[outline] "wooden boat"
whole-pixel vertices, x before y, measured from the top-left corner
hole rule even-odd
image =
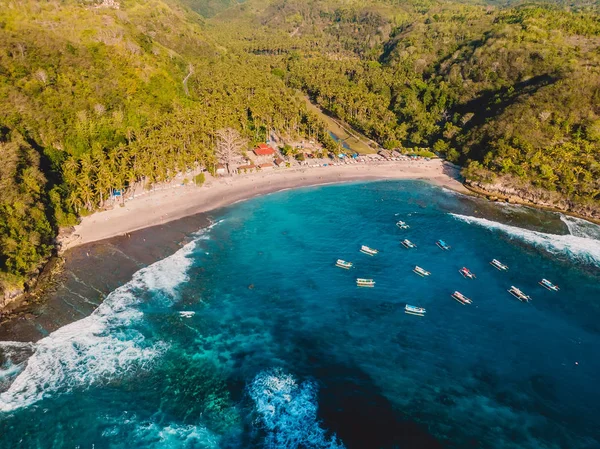
[[[443,240],[438,240],[436,243],[436,244],[440,249],[445,250],[449,250],[450,248],[450,246],[446,244]]]
[[[401,243],[405,248],[409,249],[413,248],[416,248],[416,245],[409,240],[407,239],[406,239],[401,242]]]
[[[423,277],[429,276],[431,273],[418,266],[414,266],[416,267],[412,271]]]
[[[369,279],[357,278],[356,281],[357,286],[360,287],[369,287],[371,288],[375,286],[375,281],[372,280],[374,279]]]
[[[472,304],[472,300],[468,298],[461,293],[457,291],[455,291],[451,296],[457,301],[463,305]]]
[[[546,279],[542,279],[539,283],[541,285],[545,288],[551,291],[558,291],[560,290],[558,286],[553,284],[553,283]]]
[[[375,249],[369,248],[368,246],[362,245],[360,251],[361,253],[366,254],[372,256],[377,255],[379,251]]]
[[[396,226],[400,229],[408,229],[410,226],[406,223],[402,221],[398,221],[396,224]]]
[[[426,312],[425,308],[418,307],[406,304],[405,309],[405,313],[418,316],[424,316]]]
[[[508,266],[507,266],[503,264],[499,261],[496,259],[494,259],[489,263],[496,268],[501,271],[505,271],[508,270]]]
[[[473,279],[476,278],[475,274],[471,272],[468,268],[464,267],[460,269],[459,272],[464,277],[469,279]]]
[[[529,302],[531,299],[531,297],[527,295],[519,289],[514,286],[510,286],[512,287],[507,291],[510,293],[518,299],[523,302]]]
[[[338,259],[335,265],[338,267],[345,269],[349,269],[353,267],[353,264],[350,262],[345,261],[340,259]]]

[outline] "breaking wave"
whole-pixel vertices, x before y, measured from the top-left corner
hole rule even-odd
[[[143,314],[136,306],[141,302],[145,291],[161,292],[163,300],[172,300],[177,286],[187,280],[186,272],[192,260],[187,257],[196,245],[193,241],[173,255],[135,273],[131,281],[109,294],[105,300],[90,316],[60,328],[35,344],[35,348],[25,367],[4,392],[0,394],[0,411],[10,411],[29,405],[54,394],[110,381],[146,367],[159,355],[167,349],[163,342],[154,342],[144,336],[140,324]]]
[[[256,421],[259,427],[266,432],[265,447],[275,449],[295,449],[299,448],[316,449],[341,449],[345,446],[334,436],[328,437],[325,429],[321,428],[317,419],[317,386],[313,381],[307,381],[299,385],[293,376],[285,373],[280,369],[274,369],[258,374],[248,388],[249,394],[254,403],[258,417]]]
[[[35,350],[35,345],[32,343],[6,341],[4,342],[0,342],[0,391],[3,391],[7,389],[12,381],[25,367],[27,360]]]
[[[486,228],[500,231],[513,238],[519,239],[536,247],[539,247],[551,253],[559,255],[564,255],[582,262],[600,267],[600,240],[570,234],[564,235],[548,234],[503,224],[485,219],[457,214],[449,214],[457,219],[467,223],[481,226]]]
[[[111,425],[106,427],[102,433],[103,437],[111,441],[110,447],[114,449],[128,449],[132,447],[141,447],[151,449],[215,449],[220,447],[220,438],[205,427],[200,425],[183,425],[174,423],[160,425],[153,421],[139,422],[135,416],[131,417],[126,415],[121,416]]]
[[[600,225],[595,224],[586,220],[574,217],[561,214],[560,218],[567,227],[571,235],[578,237],[600,240]]]

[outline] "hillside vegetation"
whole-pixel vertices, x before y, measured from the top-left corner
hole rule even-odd
[[[473,180],[490,181],[498,174],[558,193],[574,207],[584,210],[597,207],[600,196],[600,17],[593,6],[562,6],[550,4],[527,4],[503,8],[469,2],[434,2],[298,0],[244,4],[217,17],[221,40],[242,51],[269,61],[273,71],[290,86],[304,90],[316,103],[388,148],[431,147],[451,160],[466,166],[465,174]]]
[[[176,173],[199,166],[213,167],[215,131],[225,127],[239,128],[251,141],[263,141],[268,128],[294,134],[308,131],[327,139],[323,124],[306,111],[305,104],[279,79],[271,75],[268,67],[250,61],[245,55],[232,53],[218,44],[204,31],[203,18],[175,1],[147,0],[127,0],[118,8],[101,6],[98,2],[68,0],[43,2],[28,0],[20,2],[0,2],[0,148],[3,162],[0,172],[0,290],[21,285],[51,253],[58,227],[76,223],[77,217],[101,207],[115,189],[125,190],[141,183],[148,187],[155,183],[171,179]]]
[[[0,207],[0,289],[19,287],[51,254],[58,227],[74,224],[79,216],[101,208],[114,191],[165,181],[190,168],[215,166],[215,135],[221,128],[236,128],[252,143],[261,142],[270,130],[289,135],[315,134],[327,147],[333,144],[324,127],[296,93],[301,89],[317,105],[387,148],[430,148],[464,166],[467,178],[488,183],[500,179],[558,196],[573,210],[596,213],[600,199],[600,19],[593,4],[518,4],[501,6],[474,1],[326,0],[59,0],[0,0]]]

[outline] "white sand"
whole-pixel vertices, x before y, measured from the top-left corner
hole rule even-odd
[[[374,163],[361,163],[349,165],[318,167],[306,167],[291,169],[276,169],[246,175],[218,178],[207,177],[206,183],[202,187],[190,186],[171,187],[144,194],[126,202],[124,207],[116,206],[112,209],[95,213],[82,219],[72,235],[62,241],[62,250],[83,244],[101,240],[151,226],[162,224],[190,215],[211,210],[259,195],[286,189],[321,184],[362,180],[391,179],[422,179],[464,193],[468,193],[467,189],[458,181],[458,168],[435,158],[429,162],[424,160]]]

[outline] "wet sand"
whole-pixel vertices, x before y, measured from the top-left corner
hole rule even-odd
[[[459,180],[459,169],[451,164],[436,159],[428,161],[423,160],[376,163],[363,163],[347,165],[322,167],[305,167],[293,169],[274,169],[251,174],[209,179],[202,187],[191,186],[182,186],[180,182],[172,187],[147,193],[125,203],[123,207],[117,206],[110,210],[99,212],[83,218],[71,236],[62,242],[63,250],[84,244],[124,234],[147,227],[167,223],[173,220],[218,208],[260,195],[286,189],[314,185],[349,181],[387,179],[422,179],[464,193],[469,193]]]
[[[20,341],[25,342],[36,341],[65,325],[83,318],[91,314],[110,292],[131,280],[133,274],[143,268],[174,253],[183,245],[192,239],[193,234],[210,224],[210,218],[205,214],[199,214],[173,221],[167,224],[150,227],[126,235],[78,246],[67,251],[63,255],[65,262],[62,273],[55,289],[42,296],[39,300],[20,307],[5,321],[0,324],[0,341]]]
[[[210,211],[253,197],[287,189],[313,185],[364,180],[403,179],[421,179],[462,192],[467,191],[458,180],[459,172],[455,166],[435,160],[290,169],[207,180],[205,186],[179,186],[147,193],[125,203],[125,207],[119,207],[85,217],[71,238],[63,244],[63,257],[65,261],[62,274],[54,290],[45,294],[38,300],[19,307],[14,314],[0,324],[0,341],[37,341],[60,327],[90,315],[109,293],[130,280],[135,272],[174,253],[200,229],[210,224]]]

